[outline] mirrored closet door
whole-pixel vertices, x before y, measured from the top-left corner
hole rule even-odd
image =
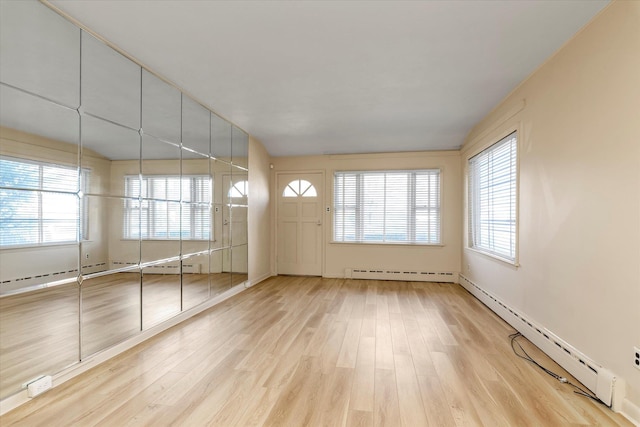
[[[41,375],[54,375],[89,357],[203,303],[247,280],[248,140],[246,133],[37,1],[1,2],[0,20],[0,400],[21,391],[23,383]]]

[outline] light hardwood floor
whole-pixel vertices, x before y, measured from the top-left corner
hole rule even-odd
[[[557,426],[632,425],[605,407],[573,393],[570,389],[513,354],[507,337],[514,330],[457,284],[368,281],[291,277],[272,278],[212,308],[52,390],[0,418],[1,426],[167,426],[279,426]],[[522,342],[529,353],[546,367],[571,377],[531,344]]]
[[[184,274],[181,279],[179,275],[146,274],[143,279],[139,273],[117,273],[83,281],[82,286],[82,349],[80,353],[79,302],[80,294],[78,284],[74,283],[4,297],[0,298],[0,399],[20,391],[22,383],[43,374],[54,374],[78,362],[80,354],[85,358],[120,342],[179,313],[182,308],[189,309],[225,291],[247,279],[246,274],[227,273],[207,274]]]

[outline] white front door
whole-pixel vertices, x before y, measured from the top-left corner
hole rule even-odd
[[[278,223],[277,236],[277,274],[284,274],[318,276],[322,275],[322,255],[323,217],[322,213],[323,195],[323,173],[278,173],[277,178],[278,211],[277,216]]]

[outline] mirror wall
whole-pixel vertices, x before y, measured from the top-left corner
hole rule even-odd
[[[41,375],[53,375],[89,356],[202,303],[247,280],[248,140],[247,134],[36,1],[0,2],[0,369],[0,399],[20,391],[22,383]]]

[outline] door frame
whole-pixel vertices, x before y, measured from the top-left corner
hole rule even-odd
[[[320,178],[323,186],[322,191],[318,192],[318,196],[322,214],[321,217],[320,243],[321,249],[320,251],[321,277],[325,277],[325,235],[326,231],[325,226],[327,217],[326,212],[325,196],[327,184],[324,170],[283,170],[275,172],[275,178],[273,184],[273,194],[275,195],[274,206],[274,210],[275,216],[273,220],[274,224],[274,252],[275,256],[273,260],[275,275],[278,275],[279,223],[279,199],[281,196],[278,191],[278,186],[279,180],[282,175],[298,175],[297,179],[301,179],[299,175],[308,174],[320,174]]]

